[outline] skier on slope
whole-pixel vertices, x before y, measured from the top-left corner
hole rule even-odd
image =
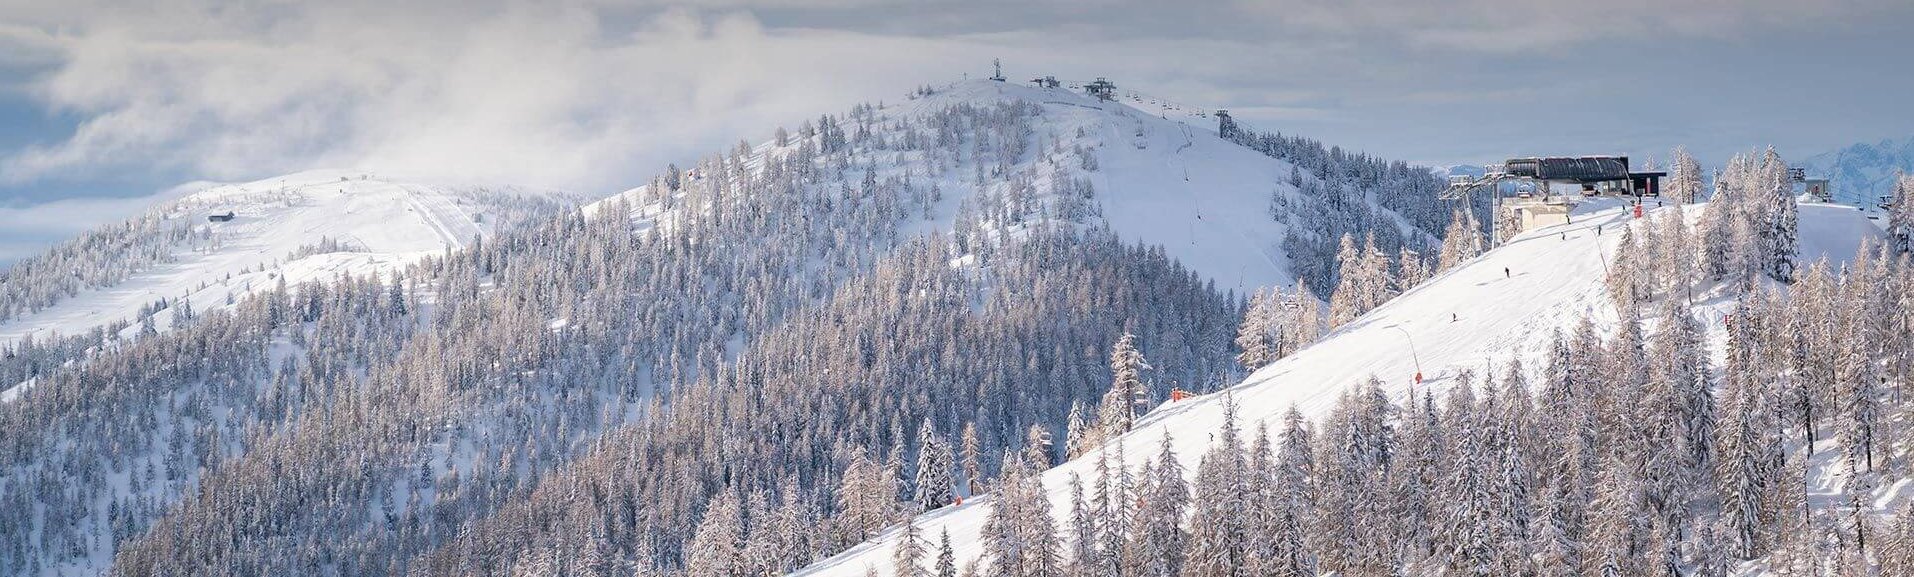
[[[1505,274],[1505,278],[1512,278],[1511,272],[1509,268],[1505,266],[1504,270]]]

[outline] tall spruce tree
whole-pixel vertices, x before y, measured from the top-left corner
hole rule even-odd
[[[1182,527],[1182,520],[1188,504],[1189,494],[1182,467],[1178,462],[1168,432],[1161,439],[1158,455],[1151,465],[1142,486],[1129,548],[1133,552],[1132,571],[1138,577],[1176,577],[1181,573],[1185,561],[1187,536]]]
[[[921,426],[918,435],[918,457],[915,469],[916,504],[919,510],[935,509],[952,503],[955,499],[952,475],[954,456],[949,444],[942,436],[937,434],[931,419],[926,419]]]
[[[1195,483],[1189,537],[1190,549],[1181,574],[1187,577],[1238,577],[1248,575],[1252,521],[1246,460],[1237,429],[1237,407],[1233,398],[1226,398],[1221,431],[1199,464]]]
[[[1113,376],[1111,387],[1103,397],[1098,410],[1098,434],[1093,444],[1101,444],[1130,430],[1140,405],[1148,400],[1148,394],[1140,374],[1148,365],[1137,347],[1135,335],[1125,333],[1112,347],[1109,364]]]

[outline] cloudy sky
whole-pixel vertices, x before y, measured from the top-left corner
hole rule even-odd
[[[1631,153],[1660,155],[1682,143],[1712,163],[1739,149],[1771,144],[1797,158],[1854,142],[1914,136],[1913,3],[1905,0],[1223,0],[1187,2],[1152,0],[802,0],[663,2],[469,0],[292,2],[0,0],[0,263],[103,220],[133,213],[186,180],[252,180],[307,168],[348,167],[441,180],[513,183],[608,193],[641,181],[661,166],[862,101],[897,100],[912,86],[986,75],[993,57],[1015,78],[1108,76],[1123,87],[1200,106],[1230,108],[1249,123],[1401,159],[1438,164],[1490,162],[1513,154]]]

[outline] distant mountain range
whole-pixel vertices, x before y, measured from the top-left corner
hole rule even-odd
[[[1899,139],[1888,139],[1875,143],[1859,143],[1807,158],[1799,163],[1807,168],[1809,173],[1830,178],[1836,202],[1867,206],[1878,202],[1880,197],[1891,193],[1896,174],[1903,172],[1914,173],[1914,137]]]

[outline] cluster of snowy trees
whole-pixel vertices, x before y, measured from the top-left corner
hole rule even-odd
[[[1352,236],[1344,235],[1337,256],[1339,279],[1329,300],[1326,325],[1315,296],[1300,279],[1294,290],[1286,293],[1279,288],[1259,289],[1247,302],[1235,343],[1239,351],[1237,361],[1249,373],[1316,341],[1324,330],[1338,327],[1475,255],[1480,249],[1480,235],[1465,212],[1457,211],[1442,245],[1440,259],[1435,268],[1420,254],[1403,246],[1393,258],[1377,246],[1373,235],[1367,236],[1359,249]]]
[[[1706,197],[1705,178],[1702,167],[1683,147],[1677,147],[1672,153],[1667,182],[1663,188],[1663,196],[1678,204],[1689,204],[1697,202]]]
[[[145,267],[172,260],[177,249],[194,240],[204,241],[210,236],[205,230],[196,230],[186,218],[172,218],[162,212],[157,212],[96,229],[57,245],[40,254],[24,258],[0,270],[0,321],[5,321],[46,308],[83,290],[113,285]]]
[[[1235,344],[1239,352],[1236,359],[1246,372],[1251,372],[1289,355],[1318,339],[1323,329],[1318,300],[1300,280],[1293,291],[1285,292],[1278,288],[1260,289],[1251,296],[1245,307],[1244,317],[1239,329]]]
[[[1914,251],[1914,175],[1901,175],[1897,179],[1893,195],[1889,199],[1888,207],[1889,213],[1889,232],[1894,240],[1894,245],[1903,252]]]
[[[1041,470],[1061,455],[1051,438],[1070,429],[1070,408],[1128,395],[1102,395],[1104,388],[1134,390],[1148,405],[1163,399],[1170,382],[1210,373],[1212,386],[1229,370],[1228,331],[1238,308],[1150,249],[1123,246],[1101,232],[1079,239],[1051,231],[999,253],[989,279],[970,279],[944,265],[952,254],[949,242],[912,243],[869,276],[845,286],[828,306],[793,320],[711,379],[678,390],[664,415],[608,435],[572,464],[553,472],[525,499],[515,499],[417,562],[434,573],[503,573],[552,560],[569,574],[628,574],[627,568],[694,576],[772,574],[789,571],[863,541],[904,518],[978,492],[1018,486],[1000,456],[1017,454]],[[1137,349],[1166,350],[1198,346],[1197,370],[1143,362]],[[1033,290],[983,290],[981,310],[971,308],[978,291],[975,283]],[[1116,401],[1111,415],[1131,416],[1129,402]],[[1121,337],[1126,330],[1158,338]],[[1085,428],[1117,427],[1101,420]]]
[[[1682,203],[1655,215],[1646,225],[1624,227],[1621,247],[1610,261],[1608,280],[1610,291],[1620,307],[1671,295],[1691,299],[1695,288],[1725,281],[1738,291],[1748,290],[1763,277],[1785,282],[1794,276],[1796,267],[1798,209],[1785,163],[1771,149],[1757,160],[1747,154],[1733,158],[1718,182],[1716,192],[1704,207],[1698,225],[1692,226]],[[1677,150],[1677,165],[1692,162]]]
[[[1814,264],[1787,293],[1756,286],[1732,313],[1725,364],[1713,367],[1700,325],[1680,298],[1658,299],[1653,320],[1626,306],[1618,332],[1606,338],[1586,319],[1571,334],[1557,332],[1541,367],[1510,360],[1500,379],[1463,372],[1440,394],[1426,389],[1406,399],[1389,398],[1375,382],[1349,391],[1322,423],[1308,424],[1293,410],[1272,439],[1266,423],[1256,423],[1253,440],[1243,441],[1232,412],[1186,488],[1175,453],[1165,452],[1133,468],[1117,448],[1097,453],[1098,475],[1088,483],[1072,478],[1070,509],[1053,513],[1039,490],[1006,488],[995,504],[980,563],[958,570],[947,564],[893,567],[893,575],[1150,576],[1319,575],[1725,575],[1743,560],[1766,558],[1769,568],[1791,575],[1899,575],[1914,567],[1914,503],[1897,512],[1875,508],[1882,481],[1906,477],[1914,447],[1893,443],[1914,405],[1905,388],[1914,362],[1914,272],[1908,260],[1870,245],[1845,273]],[[1834,494],[1808,483],[1815,477],[1840,479]]]
[[[1334,328],[1343,325],[1429,278],[1432,274],[1421,256],[1405,247],[1396,255],[1392,256],[1378,247],[1373,236],[1367,237],[1359,249],[1350,236],[1344,235],[1337,256],[1339,279],[1329,301],[1328,326]]]
[[[1293,196],[1280,191],[1272,195],[1270,215],[1289,227],[1282,246],[1292,266],[1292,273],[1306,282],[1315,294],[1330,294],[1342,279],[1344,261],[1338,258],[1343,237],[1366,239],[1379,250],[1389,254],[1405,250],[1425,254],[1441,240],[1430,231],[1444,230],[1454,206],[1438,197],[1446,185],[1426,168],[1349,151],[1303,137],[1239,130],[1228,136],[1236,143],[1290,163],[1293,170],[1284,183],[1299,192]]]
[[[1710,279],[1740,279],[1745,284],[1760,274],[1784,281],[1789,280],[1795,272],[1798,237],[1798,209],[1787,165],[1771,147],[1763,154],[1740,154],[1731,159],[1716,182],[1716,188],[1700,223],[1701,272]]]
[[[391,361],[412,330],[408,319],[412,296],[378,279],[340,279],[334,283],[308,283],[294,292],[283,287],[231,309],[177,316],[172,332],[152,333],[94,356],[87,362],[43,373],[33,387],[0,411],[0,533],[0,566],[9,572],[31,574],[55,568],[63,561],[90,556],[138,535],[175,500],[192,492],[196,482],[296,422],[340,409],[341,397],[356,397],[359,391],[333,389],[360,366]],[[299,354],[273,354],[274,341],[296,346]]]

